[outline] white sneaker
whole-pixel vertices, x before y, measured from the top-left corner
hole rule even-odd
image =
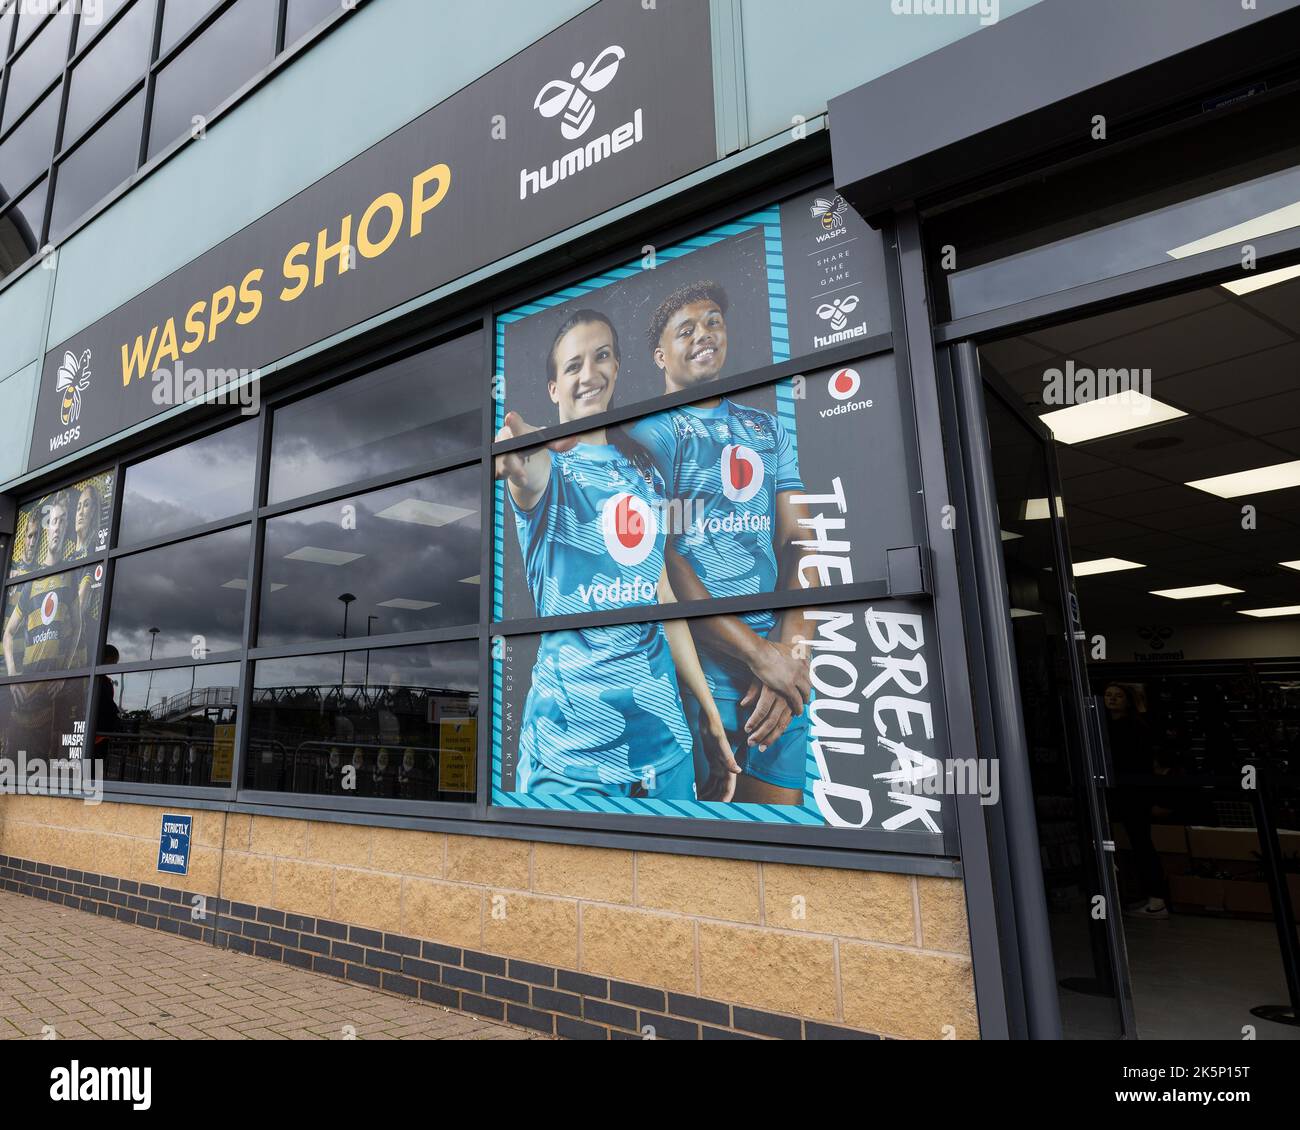
[[[1149,899],[1144,903],[1124,911],[1125,915],[1132,918],[1153,919],[1169,919],[1169,911],[1166,903],[1159,899]]]

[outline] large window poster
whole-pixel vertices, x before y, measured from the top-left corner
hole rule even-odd
[[[21,508],[16,518],[13,551],[8,570],[9,579],[102,554],[108,547],[113,506],[114,474],[109,471],[85,479],[37,499]]]
[[[507,622],[634,610],[641,622],[505,635],[494,642],[493,803],[505,807],[686,817],[821,827],[884,829],[931,840],[942,830],[940,798],[924,782],[939,776],[945,740],[928,679],[936,658],[928,601],[893,599],[849,604],[837,587],[885,579],[887,550],[917,544],[909,418],[890,353],[725,396],[709,396],[710,382],[781,360],[804,353],[888,330],[881,242],[826,189],[799,197],[702,235],[501,316],[497,323],[498,439],[510,438],[679,390],[699,390],[692,404],[496,457],[493,620]],[[736,614],[655,621],[644,610],[676,600],[748,597],[807,590],[809,604],[773,610],[755,599]]]

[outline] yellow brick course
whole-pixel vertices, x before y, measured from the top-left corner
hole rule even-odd
[[[693,994],[696,990],[694,924],[689,918],[648,911],[609,906],[584,905],[582,915],[582,971]]]
[[[760,865],[755,862],[652,853],[638,853],[636,875],[638,905],[697,916],[753,923],[760,922],[759,873]]]
[[[978,1035],[971,967],[968,961],[950,957],[857,943],[841,943],[840,951],[845,1023],[886,1035],[923,1039],[972,1038]]]
[[[915,917],[911,877],[897,874],[836,870],[812,867],[765,864],[764,869],[765,923],[770,926],[809,932],[907,944],[914,943]]]
[[[499,890],[488,892],[483,924],[483,948],[489,952],[576,969],[578,957],[578,905],[573,901]]]
[[[685,856],[198,810],[189,876],[159,876],[156,866],[161,807],[108,802],[98,807],[60,798],[0,797],[0,854],[170,886],[589,973],[899,1037],[940,1038],[949,1030],[962,1038],[978,1036],[961,880]]]
[[[559,844],[538,843],[533,846],[533,891],[604,902],[631,904],[633,897],[633,881],[634,859],[633,852]]]
[[[705,921],[699,924],[700,995],[776,1011],[831,1021],[837,1017],[834,942],[828,938],[818,938],[767,929],[746,928]]]

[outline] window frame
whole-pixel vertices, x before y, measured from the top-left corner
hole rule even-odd
[[[494,622],[491,615],[494,560],[495,455],[592,427],[594,421],[550,426],[525,439],[493,442],[496,315],[637,258],[643,240],[622,235],[603,253],[563,270],[461,306],[439,322],[426,311],[370,333],[340,351],[307,359],[282,383],[263,393],[259,413],[254,508],[206,525],[176,531],[157,541],[120,548],[117,543],[127,467],[246,419],[237,407],[214,409],[190,427],[128,451],[114,463],[118,483],[101,638],[107,631],[111,610],[113,564],[117,558],[251,521],[249,583],[245,594],[244,649],[217,659],[178,664],[176,658],[91,668],[87,718],[93,720],[101,674],[240,662],[234,769],[230,786],[191,787],[104,781],[106,797],[149,804],[171,799],[220,810],[279,814],[351,823],[751,859],[766,859],[922,875],[959,876],[962,872],[955,798],[944,797],[943,832],[920,843],[880,830],[618,814],[563,812],[495,806],[491,800],[495,699],[491,649],[494,633],[521,635],[556,625],[545,619]],[[259,660],[470,640],[479,644],[476,794],[472,801],[415,801],[267,791],[243,788],[252,722],[255,665]],[[479,623],[462,628],[261,648],[257,636],[266,522],[279,515],[476,463],[482,468]],[[397,469],[387,474],[268,504],[271,440],[276,410],[467,333],[481,332],[481,433],[478,445],[454,456]],[[912,380],[900,315],[899,274],[893,254],[887,254],[884,284],[889,293],[893,330],[736,374],[708,391],[735,392],[771,384],[810,368],[823,369],[864,359],[892,356],[903,390]],[[801,174],[781,176],[656,231],[664,247],[825,183],[831,172],[820,163]],[[809,604],[806,592],[792,592],[564,618],[564,626],[698,617],[760,607],[773,609]],[[892,590],[886,577],[827,590],[815,604],[834,606],[893,596],[915,596],[929,602],[940,635],[938,606],[927,579],[918,584],[905,580]],[[635,419],[700,399],[699,391],[659,396],[603,415],[596,423]],[[916,467],[923,453],[914,413],[906,412],[908,460]],[[926,525],[919,523],[917,537],[926,539]],[[882,233],[888,251],[893,229]]]

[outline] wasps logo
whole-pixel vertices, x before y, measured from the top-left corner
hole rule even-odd
[[[613,80],[626,53],[620,46],[612,45],[603,50],[585,71],[583,62],[576,63],[569,74],[573,81],[556,80],[548,83],[537,96],[533,107],[544,117],[551,118],[562,114],[561,131],[565,139],[572,141],[584,136],[594,120],[596,107],[587,92],[596,93],[606,88]]]
[[[62,394],[61,412],[60,417],[62,424],[67,427],[78,422],[82,408],[82,394],[89,387],[91,372],[89,365],[91,358],[91,351],[85,350],[78,359],[72,352],[65,352],[65,357],[58,370],[55,390]]]
[[[823,228],[827,231],[832,231],[842,228],[844,224],[843,214],[848,210],[848,204],[838,193],[832,201],[824,198],[817,198],[809,209],[814,219],[819,219]]]

